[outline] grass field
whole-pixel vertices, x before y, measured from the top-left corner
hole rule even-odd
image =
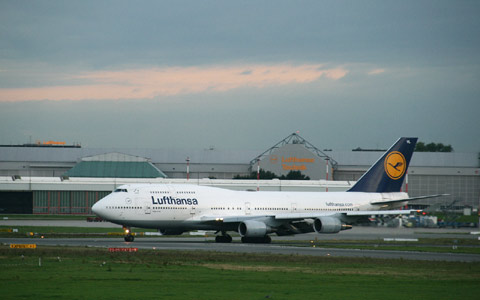
[[[478,299],[478,288],[480,284],[480,263],[423,262],[416,261],[296,256],[257,254],[234,254],[226,253],[141,250],[135,253],[109,253],[106,249],[51,247],[40,247],[36,249],[11,249],[6,246],[0,246],[0,287],[2,299],[39,299],[48,298],[67,299],[260,299]]]

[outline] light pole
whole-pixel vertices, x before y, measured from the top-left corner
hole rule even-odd
[[[326,185],[326,192],[328,192],[328,185],[329,169],[329,158],[328,156],[325,160],[326,162],[326,182],[327,180]]]
[[[259,187],[260,173],[260,159],[257,159],[257,191],[259,191]]]

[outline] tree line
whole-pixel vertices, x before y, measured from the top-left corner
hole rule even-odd
[[[423,142],[418,142],[416,145],[415,151],[418,152],[452,152],[454,151],[452,146],[450,145],[445,145],[442,143],[433,143],[426,144]]]
[[[268,180],[270,179],[291,180],[310,180],[310,177],[305,175],[300,172],[302,171],[290,171],[287,175],[283,175],[279,176],[272,172],[261,169],[260,168],[259,177],[260,179],[264,179]],[[234,179],[257,179],[257,173],[258,172],[254,171],[247,175],[236,175],[232,178]]]

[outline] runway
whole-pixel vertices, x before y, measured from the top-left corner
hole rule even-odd
[[[479,235],[473,235],[472,232],[480,232],[480,229],[476,228],[443,229],[433,228],[410,228],[400,227],[396,228],[384,227],[354,226],[353,229],[342,231],[336,234],[318,234],[314,233],[279,237],[275,235],[271,235],[273,240],[365,240],[374,240],[388,238],[404,238],[408,239],[415,238],[447,238],[470,239],[478,239]],[[68,227],[105,228],[121,228],[121,226],[108,222],[87,222],[84,220],[29,220],[1,219],[0,226],[11,226],[13,229],[15,226]],[[142,231],[140,228],[138,232]]]
[[[132,247],[142,249],[165,250],[176,251],[180,250],[195,251],[210,251],[244,253],[266,253],[290,255],[300,255],[334,257],[358,257],[436,261],[451,261],[474,262],[480,261],[480,255],[456,253],[440,253],[405,251],[370,250],[350,249],[340,249],[323,247],[321,242],[327,240],[381,240],[388,238],[414,239],[419,238],[442,238],[478,240],[478,236],[470,233],[479,229],[438,229],[365,227],[357,226],[352,229],[335,234],[318,234],[314,233],[280,237],[272,235],[273,244],[241,244],[238,237],[234,237],[234,243],[228,244],[214,243],[214,237],[191,236],[181,237],[136,237],[135,242],[130,243],[124,242],[123,238],[47,238],[0,238],[0,243],[7,245],[11,243],[34,243],[38,245],[62,246],[99,247],[107,248],[112,247]],[[84,227],[103,227],[118,228],[119,226],[108,222],[93,223],[82,221],[50,220],[0,220],[0,225],[11,226],[61,226]],[[314,241],[316,246],[303,247],[288,244],[294,240]]]
[[[300,255],[334,257],[361,257],[391,259],[398,259],[436,261],[480,262],[480,255],[456,253],[431,253],[423,252],[401,251],[370,250],[325,248],[320,246],[312,247],[302,247],[278,244],[243,244],[235,241],[238,239],[234,237],[234,243],[228,244],[213,243],[213,238],[145,238],[137,237],[135,242],[130,243],[124,242],[122,238],[83,238],[81,239],[69,238],[60,239],[56,238],[49,239],[31,238],[0,238],[0,243],[7,245],[11,243],[15,244],[34,243],[38,245],[61,246],[96,247],[106,248],[129,247],[141,249],[178,251],[178,250],[195,251],[209,251],[243,253],[265,253],[291,255]]]

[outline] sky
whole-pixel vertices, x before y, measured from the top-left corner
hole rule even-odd
[[[22,144],[37,141],[64,141],[68,144],[79,143],[84,147],[145,148],[171,148],[265,150],[295,131],[320,149],[349,150],[356,148],[387,148],[400,136],[418,136],[420,141],[451,144],[456,152],[480,152],[480,1],[470,1],[181,1],[12,1],[0,1],[0,144]]]

